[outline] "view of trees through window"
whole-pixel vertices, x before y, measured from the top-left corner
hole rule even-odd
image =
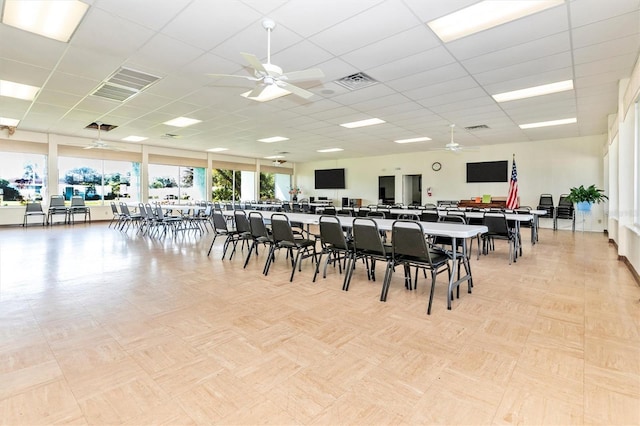
[[[73,196],[82,196],[90,204],[101,204],[105,201],[124,198],[134,201],[139,200],[139,177],[140,163],[134,162],[115,161],[66,157],[59,157],[59,168],[58,195],[63,195],[67,201]]]
[[[46,164],[47,158],[45,155],[21,153],[3,152],[0,155],[0,200],[3,205],[16,205],[28,201],[38,201],[42,200],[42,195],[45,191],[46,183]]]

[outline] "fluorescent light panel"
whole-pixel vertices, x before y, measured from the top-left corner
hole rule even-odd
[[[370,118],[372,119],[368,119],[352,122],[340,124],[340,126],[347,128],[355,128],[369,126],[378,124],[385,123],[385,121],[377,118]]]
[[[573,80],[566,80],[558,82],[532,87],[498,94],[491,96],[498,102],[504,102],[549,94],[556,93],[564,91],[573,90]]]
[[[574,118],[564,119],[556,120],[541,122],[518,125],[522,129],[530,129],[535,128],[552,126],[568,124],[576,123],[578,119]]]
[[[66,43],[75,31],[90,5],[76,0],[54,1],[31,0],[27,1],[19,0],[5,0],[2,22],[8,25]]]
[[[339,148],[329,148],[327,149],[317,150],[317,152],[321,153],[325,153],[336,152],[343,151],[343,149]]]
[[[284,158],[284,155],[274,155],[265,157],[263,158],[267,159],[280,159]]]
[[[219,152],[226,151],[229,149],[227,148],[223,148],[219,147],[221,148],[215,148],[207,149],[207,151],[212,152]]]
[[[0,80],[0,96],[3,96],[32,101],[35,97],[40,88],[38,87],[28,85],[4,80]]]
[[[17,126],[20,120],[16,119],[1,117],[0,118],[0,125],[6,126],[13,127]]]
[[[431,140],[431,138],[425,137],[418,137],[416,138],[404,139],[396,140],[393,142],[400,144],[411,143],[418,142],[427,141]]]
[[[185,117],[178,117],[178,118],[164,122],[163,124],[164,124],[176,127],[186,127],[201,122],[201,120],[194,119]]]
[[[132,142],[140,142],[145,140],[149,138],[145,137],[131,135],[122,139],[123,141]]]
[[[273,137],[266,138],[260,139],[258,139],[259,142],[270,143],[278,142],[283,141],[289,140],[289,138],[279,136],[275,136]]]
[[[493,0],[486,0],[429,22],[427,24],[444,43],[448,42],[527,16],[564,3],[564,0],[521,0],[515,1]]]
[[[252,92],[250,91],[241,94],[242,97],[260,102],[264,102],[276,99],[280,97],[285,96],[292,93],[274,84],[268,86],[261,92],[259,96],[255,97],[251,97],[247,96]]]

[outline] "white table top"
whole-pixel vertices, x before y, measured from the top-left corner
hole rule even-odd
[[[445,222],[420,222],[425,233],[433,235],[461,238],[470,238],[488,231],[487,227],[483,225],[470,225]],[[291,222],[298,222],[307,225],[315,225],[319,224],[320,215],[297,213],[285,213]],[[368,218],[373,220],[377,223],[379,230],[391,231],[395,219]],[[355,218],[349,217],[337,216],[342,226],[351,227]],[[259,211],[265,219],[269,219],[272,215],[278,212]],[[223,211],[224,215],[233,216],[233,211]],[[253,210],[246,210],[247,215]]]

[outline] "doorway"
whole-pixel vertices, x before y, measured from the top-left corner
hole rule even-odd
[[[403,175],[403,203],[407,205],[412,205],[417,206],[422,204],[422,175]]]
[[[395,176],[379,176],[379,192],[378,190],[379,198],[379,203],[386,204],[395,204]]]

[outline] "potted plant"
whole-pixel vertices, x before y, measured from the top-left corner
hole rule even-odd
[[[608,199],[608,197],[604,194],[602,189],[598,189],[594,184],[586,188],[582,184],[581,186],[571,188],[567,198],[570,202],[575,203],[579,211],[590,211],[592,203],[598,204]]]

